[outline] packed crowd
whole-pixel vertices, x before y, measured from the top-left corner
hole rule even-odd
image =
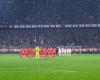
[[[38,46],[100,46],[100,35],[99,37],[100,32],[100,28],[68,28],[64,29],[66,28],[62,29],[64,28],[61,29],[57,28],[59,29],[55,28],[57,29],[0,29],[0,47],[2,48],[6,47],[9,48],[7,47],[14,48],[19,48],[23,47],[24,48]]]
[[[0,45],[6,46],[10,46],[11,44],[11,46],[20,47],[33,47],[35,45],[40,45],[44,44],[48,45],[51,44],[51,45],[55,44],[59,44],[58,37],[59,37],[58,34],[59,36],[58,31],[59,30],[55,31],[57,30],[54,30],[50,29],[52,30],[48,29],[1,29],[0,32]]]
[[[48,24],[53,23],[51,24],[55,23],[53,24],[60,23],[60,24],[67,23],[71,23],[69,24],[74,23],[100,23],[100,1],[98,0],[80,0],[82,1],[77,0],[73,1],[74,0],[0,0],[0,24]]]

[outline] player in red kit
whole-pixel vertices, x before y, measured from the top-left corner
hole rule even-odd
[[[30,54],[28,54],[30,58],[31,56],[31,58],[35,56],[35,52],[34,49],[30,48],[28,49],[29,53]]]
[[[26,57],[28,57],[29,51],[28,53],[28,49],[24,49],[25,58]]]
[[[47,57],[47,52],[46,48],[42,48],[41,53],[42,57],[45,58]]]
[[[20,57],[23,57],[24,55],[24,49],[22,48],[20,48]]]
[[[20,51],[20,57],[28,57],[28,54],[27,49],[25,49],[21,48]]]
[[[51,52],[49,47],[47,50],[47,57],[50,57],[51,56]]]

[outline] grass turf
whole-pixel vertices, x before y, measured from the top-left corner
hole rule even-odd
[[[100,55],[73,55],[69,57],[67,55],[66,57],[64,56],[58,57],[58,56],[54,58],[46,59],[38,59],[40,60],[25,58],[20,58],[19,55],[3,54],[1,55],[0,56],[0,80],[100,80]]]

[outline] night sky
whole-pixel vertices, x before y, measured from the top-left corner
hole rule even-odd
[[[0,24],[68,24],[91,23],[100,23],[100,0],[0,0]]]

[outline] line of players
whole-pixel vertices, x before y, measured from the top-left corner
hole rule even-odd
[[[61,56],[63,54],[66,56],[71,56],[72,50],[71,48],[59,48],[58,51],[59,56]]]
[[[50,57],[54,57],[56,54],[56,48],[39,48],[38,51],[38,58],[41,57],[46,58]],[[37,57],[37,53],[36,55],[37,52],[37,49],[35,48],[20,48],[20,57],[29,57],[33,58]]]

